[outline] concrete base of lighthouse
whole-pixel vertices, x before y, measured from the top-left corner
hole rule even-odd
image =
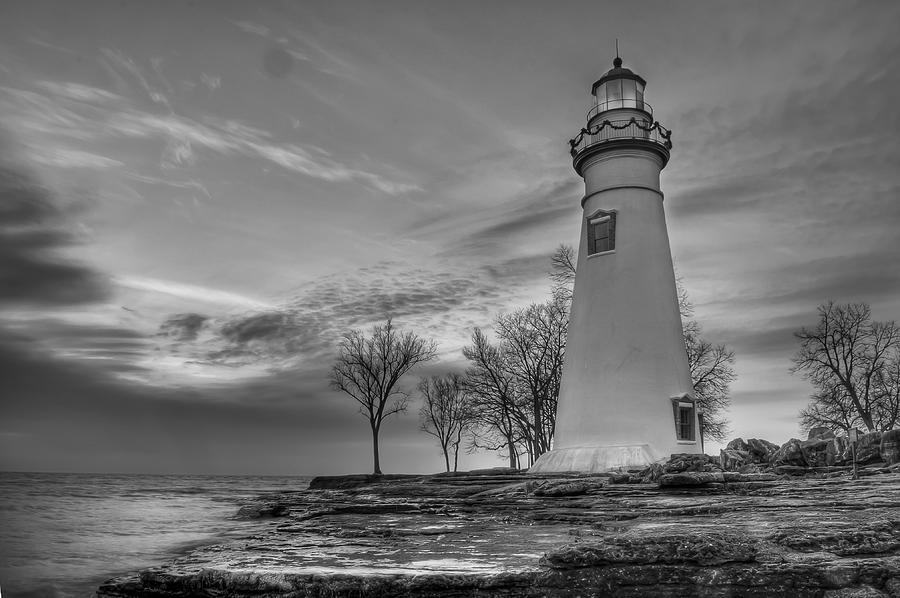
[[[580,446],[555,449],[541,455],[530,469],[528,473],[551,473],[570,472],[599,473],[622,469],[641,468],[657,462],[665,461],[669,456],[660,454],[653,450],[649,444],[640,444],[636,445],[602,446]]]

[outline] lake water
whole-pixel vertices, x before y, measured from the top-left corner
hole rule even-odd
[[[307,488],[310,477],[205,476],[17,473],[0,472],[0,590],[4,598],[89,598],[102,581],[117,575],[160,564],[194,546],[215,541],[225,536],[249,533],[257,523],[230,519],[241,505],[264,493]]]

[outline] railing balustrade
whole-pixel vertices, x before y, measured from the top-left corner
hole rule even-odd
[[[603,121],[581,131],[574,139],[570,140],[571,154],[574,157],[582,151],[597,144],[613,141],[630,139],[650,141],[664,147],[668,150],[672,149],[671,132],[657,122],[638,121],[633,118],[628,120]]]

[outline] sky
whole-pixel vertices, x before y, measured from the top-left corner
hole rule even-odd
[[[477,326],[488,329],[497,315],[549,297],[549,257],[560,243],[578,246],[583,183],[571,166],[567,141],[584,126],[592,83],[611,67],[617,37],[624,64],[648,80],[646,97],[659,121],[673,131],[674,150],[661,178],[673,257],[706,338],[736,351],[731,437],[758,437],[781,443],[800,434],[797,415],[813,389],[790,369],[797,328],[816,324],[816,307],[825,302],[868,302],[876,320],[900,319],[900,142],[900,35],[900,4],[893,2],[558,2],[416,2],[6,1],[0,4],[0,470],[240,474],[360,473],[371,470],[371,433],[352,400],[329,389],[328,376],[340,334],[393,317],[396,324],[438,342],[439,359],[412,372],[406,381],[465,368],[461,350]],[[384,472],[425,472],[443,469],[439,448],[419,427],[415,395],[408,413],[385,422],[380,449]],[[461,468],[503,466],[503,454],[461,455]]]

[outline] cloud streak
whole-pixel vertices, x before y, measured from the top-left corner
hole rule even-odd
[[[10,162],[0,162],[0,290],[0,305],[60,305],[93,303],[105,299],[109,293],[106,277],[89,266],[63,257],[60,252],[74,245],[76,238],[69,229],[66,212],[62,209],[51,192],[21,168]],[[10,145],[0,137],[0,149],[9,149]]]

